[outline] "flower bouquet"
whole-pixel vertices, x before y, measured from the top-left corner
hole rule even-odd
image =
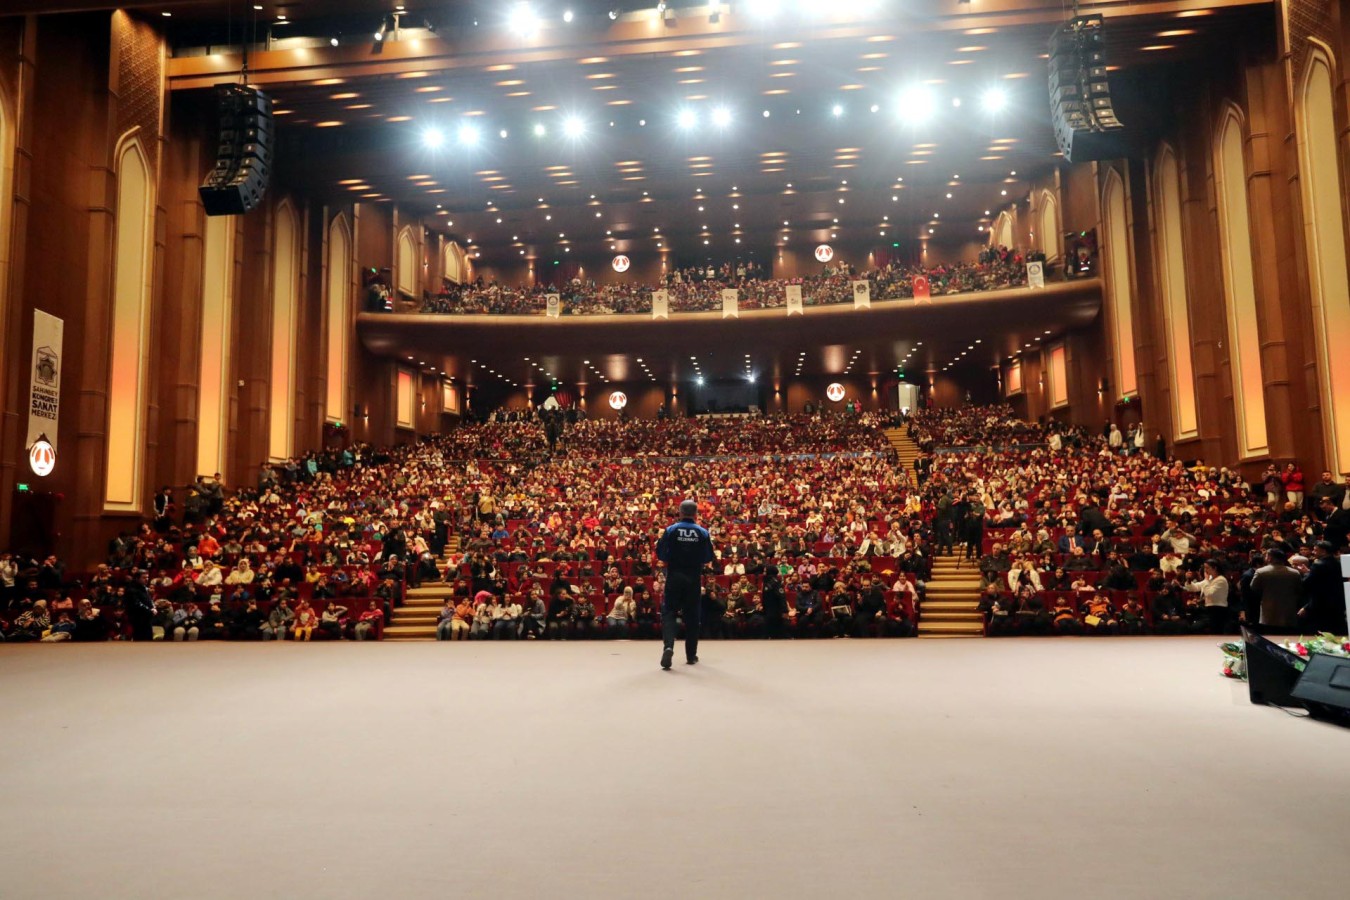
[[[1343,636],[1336,636],[1325,632],[1311,637],[1300,637],[1294,640],[1283,642],[1281,646],[1304,659],[1310,659],[1313,654],[1320,654],[1350,658],[1350,638]],[[1247,673],[1245,654],[1245,645],[1243,641],[1226,641],[1219,644],[1223,659],[1221,673],[1226,677],[1245,680]]]

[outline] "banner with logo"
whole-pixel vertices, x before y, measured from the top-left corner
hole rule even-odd
[[[1045,284],[1044,277],[1044,263],[1039,261],[1027,262],[1027,269],[1028,285],[1032,288],[1044,288]]]
[[[556,293],[551,293],[546,295],[546,313],[547,317],[554,318],[560,317],[560,307],[561,309],[560,295]]]
[[[652,302],[652,319],[668,319],[668,292],[664,290],[653,291],[651,296]]]
[[[804,315],[802,289],[801,285],[790,285],[786,286],[786,293],[787,315]]]
[[[54,451],[58,442],[58,421],[64,326],[63,320],[39,310],[34,310],[34,317],[30,399],[26,447],[30,448],[44,435]]]
[[[929,280],[926,275],[915,275],[912,283],[914,299],[916,303],[931,303],[931,292]]]
[[[866,280],[860,280],[852,282],[854,309],[866,308],[870,308],[871,303],[870,292],[870,282]]]
[[[739,317],[738,312],[738,297],[739,293],[737,289],[722,289],[723,313],[723,318],[730,317]]]

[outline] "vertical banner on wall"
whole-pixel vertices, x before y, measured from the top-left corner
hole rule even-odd
[[[651,296],[652,300],[652,319],[668,319],[668,292],[664,290],[653,291]]]
[[[801,285],[788,285],[785,290],[786,296],[787,313],[789,316],[794,315],[800,315],[804,314],[802,293],[802,289]]]
[[[723,311],[723,318],[732,317],[739,317],[738,310],[738,297],[739,293],[737,289],[725,289],[722,291]]]
[[[853,300],[855,309],[866,308],[870,308],[871,303],[870,292],[870,283],[866,280],[859,280],[852,282]]]
[[[58,421],[64,325],[63,320],[39,310],[34,310],[34,320],[30,399],[26,447],[30,448],[44,436],[54,453],[58,442]]]
[[[931,287],[927,276],[923,275],[916,275],[913,279],[912,286],[914,299],[916,303],[931,303]]]
[[[558,318],[560,315],[560,295],[556,293],[551,293],[546,295],[546,316],[552,318]]]
[[[1032,288],[1038,289],[1045,287],[1044,274],[1044,263],[1039,261],[1027,262],[1027,269],[1028,285]]]

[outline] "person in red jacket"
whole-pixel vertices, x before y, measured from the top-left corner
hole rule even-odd
[[[1292,504],[1296,510],[1301,510],[1303,505],[1304,491],[1304,476],[1301,470],[1294,462],[1287,464],[1281,476],[1283,486],[1288,504]]]
[[[361,641],[378,639],[379,632],[384,622],[384,614],[378,602],[372,604],[371,608],[361,614],[355,626],[354,635],[356,640]]]

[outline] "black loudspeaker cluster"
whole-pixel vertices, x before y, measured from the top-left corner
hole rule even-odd
[[[1108,80],[1104,35],[1104,19],[1099,15],[1076,17],[1059,28],[1051,38],[1049,57],[1049,97],[1057,143],[1067,161],[1111,159],[1122,155],[1120,138],[1124,129],[1113,108]]]
[[[216,90],[220,129],[216,164],[198,191],[207,215],[242,215],[254,209],[261,201],[268,187],[274,143],[274,123],[271,99],[267,95],[253,88],[241,85],[217,85]]]

